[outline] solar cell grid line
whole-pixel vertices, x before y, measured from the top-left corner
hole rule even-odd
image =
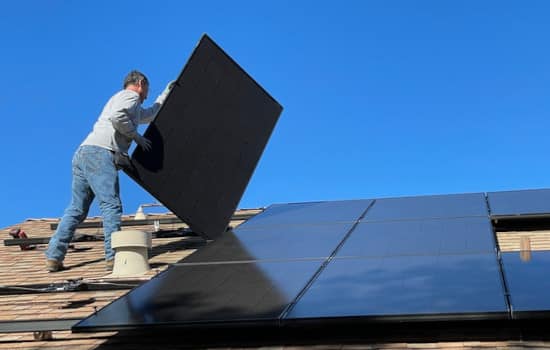
[[[550,189],[532,189],[530,190],[504,191],[496,192],[488,192],[487,195],[488,200],[491,210],[491,216],[496,218],[503,217],[534,216],[550,216]]]
[[[283,107],[269,94],[208,36],[204,34],[184,67],[176,83],[154,121],[149,126],[143,135],[152,141],[152,149],[146,152],[137,146],[132,155],[133,169],[125,169],[126,173],[196,232],[212,240],[225,231],[269,139]]]
[[[386,221],[395,220],[428,219],[447,218],[456,217],[487,216],[488,213],[485,201],[485,195],[482,193],[469,193],[465,194],[437,195],[407,197],[385,198],[376,199],[376,203],[366,216],[364,221]]]

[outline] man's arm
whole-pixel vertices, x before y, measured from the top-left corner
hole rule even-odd
[[[145,109],[140,107],[141,109],[141,114],[139,122],[141,124],[149,123],[153,121],[165,100],[176,82],[175,80],[169,82],[161,94],[157,98],[154,104],[150,107]]]
[[[147,150],[151,149],[151,142],[137,132],[137,126],[130,117],[131,114],[135,114],[137,108],[141,108],[140,105],[139,95],[135,94],[122,94],[119,99],[114,102],[112,114],[110,118],[113,126],[116,130],[130,139],[134,140],[142,149]]]
[[[156,116],[162,104],[157,102],[155,102],[151,107],[147,108],[138,107],[142,109],[141,110],[139,121],[140,124],[144,124],[152,122]]]
[[[137,108],[140,108],[139,94],[122,94],[113,103],[112,113],[110,117],[113,126],[116,130],[130,139],[134,139],[137,134],[137,125],[133,122],[129,116],[135,113]]]

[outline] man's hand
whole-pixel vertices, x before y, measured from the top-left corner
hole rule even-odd
[[[163,91],[158,97],[155,102],[158,103],[163,104],[164,102],[171,90],[177,82],[176,80],[173,80],[169,82]]]
[[[174,86],[177,82],[177,80],[174,80],[170,81],[167,85],[165,89],[165,91],[168,91],[169,92]]]
[[[117,170],[124,169],[128,170],[132,169],[132,164],[128,154],[120,152],[118,152],[118,151],[114,153],[114,160]]]
[[[151,148],[151,141],[139,134],[137,134],[134,140],[144,151],[149,151]]]

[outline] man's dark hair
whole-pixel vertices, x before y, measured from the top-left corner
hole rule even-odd
[[[123,88],[125,88],[129,85],[132,84],[137,85],[140,81],[144,81],[146,84],[150,84],[146,76],[142,73],[136,70],[132,70],[124,79]]]

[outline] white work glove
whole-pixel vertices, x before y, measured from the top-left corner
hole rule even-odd
[[[155,102],[156,103],[163,104],[171,90],[176,83],[177,81],[175,80],[173,80],[169,82],[162,93],[158,96]]]
[[[137,144],[145,151],[149,151],[151,148],[151,141],[139,134],[136,134],[136,135],[134,139]]]

